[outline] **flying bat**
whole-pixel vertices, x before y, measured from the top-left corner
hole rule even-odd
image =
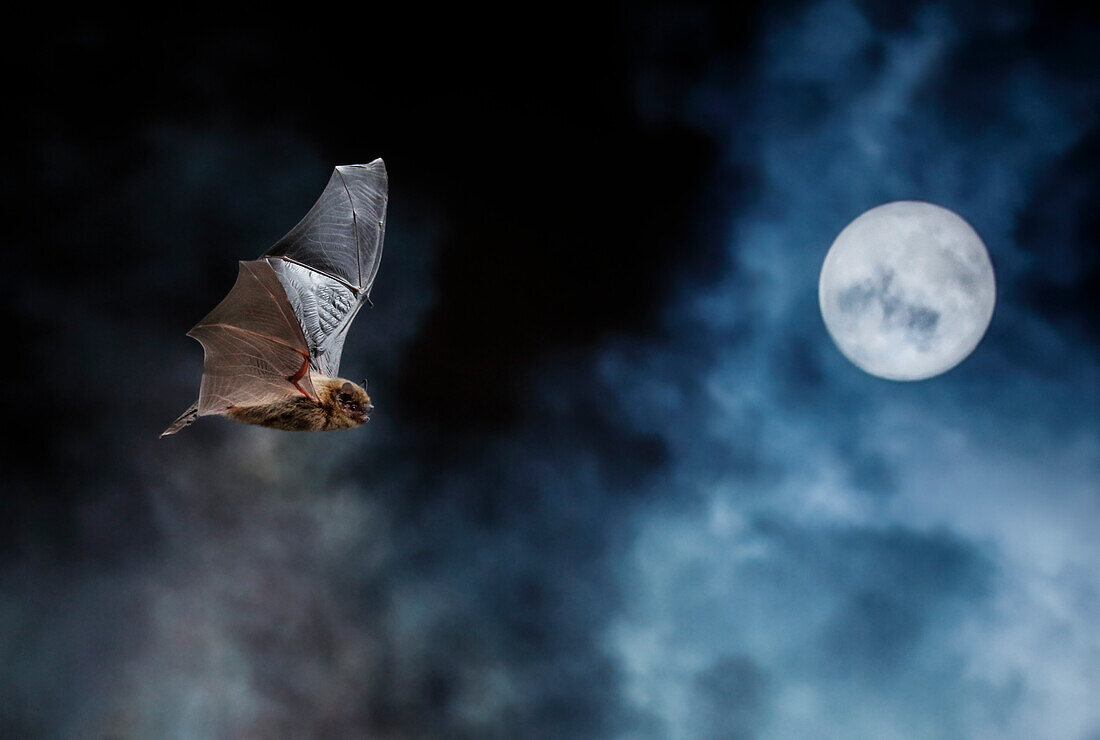
[[[313,431],[355,428],[367,422],[373,406],[365,388],[338,376],[341,353],[349,327],[362,305],[368,302],[382,253],[389,183],[383,160],[377,159],[369,164],[337,166],[316,204],[296,226],[257,260],[240,262],[236,282],[226,297],[187,333],[204,346],[204,365],[198,400],[162,433],[161,437],[178,432],[200,416],[223,415],[238,421],[286,430]]]

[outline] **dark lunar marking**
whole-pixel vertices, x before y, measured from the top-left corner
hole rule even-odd
[[[837,305],[840,310],[846,313],[861,313],[871,301],[875,294],[874,290],[869,284],[869,280],[853,285],[837,293]]]
[[[908,314],[908,327],[922,333],[931,333],[937,326],[940,314],[934,310],[919,306],[909,306],[907,310]]]
[[[939,323],[940,313],[925,306],[908,304],[895,293],[891,293],[894,271],[882,270],[876,279],[868,279],[853,284],[837,293],[837,306],[843,313],[856,314],[862,313],[875,301],[881,306],[885,323],[892,328],[901,326],[923,336],[931,334]]]

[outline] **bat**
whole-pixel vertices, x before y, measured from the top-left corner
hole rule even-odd
[[[226,297],[187,333],[204,347],[204,364],[198,399],[160,435],[173,435],[202,416],[221,415],[237,421],[285,430],[314,431],[355,428],[367,422],[374,407],[364,387],[339,377],[340,358],[348,329],[363,304],[368,303],[382,253],[388,195],[388,176],[382,158],[368,164],[337,166],[318,201],[300,222],[258,259],[240,262],[236,282]]]

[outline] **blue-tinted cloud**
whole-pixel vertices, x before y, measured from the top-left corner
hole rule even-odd
[[[1046,173],[1064,170],[1076,146],[1093,133],[1097,87],[1024,46],[1028,12],[1007,10],[977,19],[933,3],[917,6],[899,23],[885,24],[853,3],[821,2],[770,18],[769,32],[746,72],[730,76],[733,60],[715,61],[671,116],[725,141],[726,169],[747,171],[755,190],[744,208],[730,195],[727,275],[705,291],[687,291],[669,318],[667,346],[613,349],[604,358],[606,380],[626,389],[624,407],[632,422],[666,436],[675,454],[661,495],[670,505],[640,515],[623,616],[609,632],[609,647],[627,668],[627,692],[635,706],[662,719],[657,736],[696,737],[698,679],[720,661],[736,660],[763,678],[749,688],[729,687],[731,707],[751,696],[753,737],[1082,737],[1100,725],[1084,696],[1100,691],[1094,671],[1100,645],[1089,631],[1100,614],[1095,580],[1100,554],[1088,522],[1096,522],[1100,431],[1096,426],[1098,356],[1073,322],[1056,323],[1027,302],[1027,285],[1067,274],[1065,263],[1089,252],[1070,224],[1086,218],[1073,193],[1036,185]],[[842,227],[865,209],[897,198],[932,201],[961,213],[976,227],[992,252],[1000,296],[993,327],[972,358],[946,376],[913,385],[879,381],[850,366],[832,346],[816,311],[816,279],[827,247]],[[1047,234],[1021,237],[1020,223],[1050,208],[1061,216]],[[666,402],[661,414],[646,415],[642,398]]]

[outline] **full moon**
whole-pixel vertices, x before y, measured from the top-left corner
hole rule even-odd
[[[858,367],[873,375],[892,380],[920,380],[938,375],[957,365],[975,349],[991,321],[995,300],[995,279],[989,255],[980,237],[966,221],[950,210],[926,202],[900,201],[877,206],[856,218],[837,237],[826,256],[819,280],[819,302],[825,325],[841,352]]]

